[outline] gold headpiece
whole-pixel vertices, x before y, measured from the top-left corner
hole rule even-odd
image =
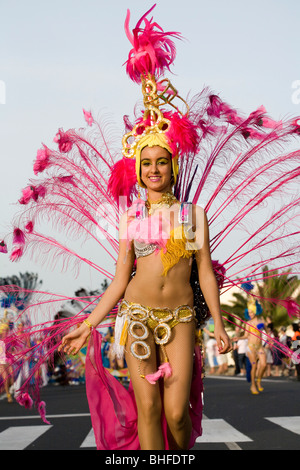
[[[247,303],[248,312],[250,313],[251,312],[256,314],[256,310],[257,310],[255,299],[252,297],[250,297]]]
[[[152,147],[158,145],[168,150],[172,156],[172,162],[174,181],[174,185],[178,174],[178,155],[174,155],[167,138],[166,133],[169,129],[171,121],[165,117],[160,109],[161,105],[169,105],[176,109],[182,116],[184,114],[173,104],[174,98],[179,98],[186,106],[186,114],[188,114],[189,109],[187,104],[178,94],[177,90],[174,88],[169,79],[164,79],[157,83],[154,76],[148,75],[148,78],[142,78],[142,90],[145,109],[144,113],[143,120],[135,125],[132,130],[123,136],[122,145],[123,148],[122,153],[126,158],[136,158],[136,173],[138,182],[140,186],[144,187],[139,175],[140,169],[140,155],[142,150],[147,146]],[[162,91],[158,92],[158,87]]]
[[[176,109],[180,114],[184,115],[173,103],[174,98],[178,98],[183,101],[187,108],[186,114],[188,114],[189,109],[187,103],[179,96],[177,91],[168,79],[164,79],[157,84],[154,76],[149,75],[146,79],[142,77],[142,91],[145,108],[143,120],[137,124],[131,131],[124,135],[122,141],[123,151],[123,155],[128,158],[135,158],[135,151],[140,139],[146,135],[156,133],[163,134],[168,131],[171,121],[165,118],[163,114],[159,108],[165,104],[169,105]],[[158,86],[164,89],[158,94]],[[149,120],[149,124],[145,123]]]
[[[181,34],[174,32],[166,32],[152,19],[147,19],[147,15],[153,10],[153,6],[138,22],[132,33],[129,28],[130,14],[128,9],[125,25],[126,34],[132,46],[126,64],[126,71],[131,80],[142,85],[142,90],[144,105],[144,115],[139,117],[131,131],[124,135],[122,141],[122,150],[123,158],[115,163],[112,168],[108,184],[109,191],[115,201],[119,204],[120,196],[126,196],[128,204],[132,204],[132,198],[136,193],[136,181],[140,186],[145,187],[141,180],[140,168],[141,153],[144,147],[159,146],[168,150],[172,157],[173,184],[176,184],[178,172],[178,157],[191,155],[197,153],[199,144],[198,125],[188,118],[189,110],[188,105],[178,94],[169,79],[162,78],[165,71],[169,70],[174,61],[176,54],[176,50],[173,39],[181,39]],[[179,108],[184,103],[183,113]],[[173,108],[167,111],[162,106]],[[177,106],[179,100],[182,102]]]

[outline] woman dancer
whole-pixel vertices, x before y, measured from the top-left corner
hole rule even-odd
[[[247,322],[245,329],[245,334],[239,338],[239,340],[248,339],[248,348],[247,353],[251,366],[251,385],[250,390],[253,395],[257,395],[264,390],[261,385],[261,381],[264,375],[267,366],[266,359],[266,354],[263,345],[263,335],[264,323],[257,317],[257,308],[252,298],[248,303],[248,313],[249,319]]]
[[[159,383],[155,381],[151,383],[145,379],[149,374],[153,380],[152,373],[165,362],[171,363],[172,373],[164,375],[163,406],[174,449],[188,449],[191,431],[191,421],[189,415],[189,400],[193,366],[193,355],[195,340],[195,315],[193,307],[193,292],[190,283],[191,267],[190,258],[193,252],[188,250],[166,274],[162,277],[163,267],[162,257],[156,253],[157,244],[143,243],[143,247],[136,244],[141,242],[134,238],[128,251],[128,238],[121,233],[120,248],[115,277],[96,308],[79,328],[65,337],[62,342],[64,351],[77,353],[85,342],[90,332],[90,327],[96,327],[125,294],[120,311],[128,309],[128,305],[136,311],[136,319],[143,314],[151,312],[159,317],[165,313],[164,322],[159,328],[161,332],[145,325],[145,323],[134,325],[133,321],[125,344],[126,358],[134,390],[138,411],[138,433],[142,449],[164,449],[161,425],[161,414],[162,404]],[[168,150],[158,145],[151,146],[147,145],[141,150],[141,183],[147,188],[148,196],[149,229],[157,232],[157,227],[150,225],[158,223],[158,211],[161,216],[163,227],[162,232],[174,231],[181,205],[172,194],[171,187],[174,176],[172,172],[172,157]],[[227,353],[231,348],[230,341],[225,331],[220,313],[218,288],[210,257],[208,225],[204,212],[200,207],[192,206],[194,241],[200,247],[195,253],[201,287],[215,324],[215,335],[220,353]],[[149,334],[145,340],[145,346],[139,342],[134,346],[136,337],[142,337],[148,329]],[[157,353],[157,347],[167,334],[171,337]],[[130,281],[136,255],[138,257],[135,277]],[[143,371],[139,356],[150,352],[149,357],[143,360]],[[120,226],[126,227],[127,223],[124,216]],[[143,350],[138,353],[138,346]],[[172,323],[176,325],[169,330]]]
[[[6,350],[6,346],[4,341],[9,331],[9,325],[4,321],[0,323],[0,378],[2,377],[4,384],[5,391],[7,398],[8,404],[13,402],[12,396],[10,392],[10,388],[13,384],[13,372],[10,360],[7,356]]]
[[[192,354],[195,324],[193,307],[200,299],[205,319],[210,310],[215,320],[219,347],[226,351],[228,340],[221,322],[216,281],[212,274],[212,263],[219,287],[230,289],[244,280],[249,272],[256,281],[261,278],[261,267],[274,260],[291,258],[289,266],[298,264],[299,242],[291,243],[298,235],[298,229],[293,230],[290,212],[299,207],[297,199],[283,203],[278,212],[260,226],[255,210],[299,178],[297,151],[284,154],[280,145],[300,134],[300,121],[293,119],[278,123],[268,118],[264,106],[244,117],[208,89],[195,96],[183,112],[178,111],[178,99],[185,104],[169,81],[162,78],[163,72],[170,67],[175,57],[175,48],[171,38],[181,36],[176,33],[165,33],[160,26],[147,18],[148,11],[130,33],[128,16],[125,24],[127,35],[133,46],[126,64],[128,74],[133,81],[142,84],[145,112],[132,126],[127,116],[124,120],[127,132],[123,140],[123,159],[116,162],[117,153],[103,131],[102,125],[95,120],[90,112],[84,112],[87,123],[95,128],[91,134],[71,129],[65,132],[61,128],[55,138],[59,151],[54,151],[45,146],[38,151],[34,167],[34,174],[46,173],[45,178],[30,182],[19,201],[25,208],[13,225],[11,259],[16,261],[27,252],[37,253],[38,247],[49,255],[54,252],[67,261],[86,264],[113,281],[98,304],[92,299],[86,299],[86,307],[74,317],[40,325],[47,352],[34,367],[39,369],[45,360],[52,357],[62,336],[73,326],[81,325],[72,335],[65,338],[63,344],[66,351],[76,351],[92,329],[86,366],[88,395],[91,414],[98,449],[130,449],[162,447],[161,430],[154,437],[153,428],[158,431],[157,417],[162,407],[163,432],[166,437],[165,416],[168,422],[168,439],[172,448],[186,448],[191,423],[186,413],[188,393],[190,400],[189,412],[193,426],[193,441],[201,432],[201,395],[199,345]],[[114,307],[122,297],[115,327],[115,343],[118,356],[125,352],[131,371],[136,400],[129,399],[132,390],[119,389],[101,363],[99,335],[94,328],[110,311],[107,322],[113,325],[116,312]],[[65,241],[71,235],[84,235],[85,240],[93,240],[117,265],[115,276],[52,236],[39,233],[38,222],[43,215],[63,229]],[[44,404],[40,400],[38,384],[32,384],[31,375],[22,386],[19,403],[26,405],[33,394],[36,407],[45,420]],[[195,279],[195,263],[208,309],[199,292],[193,300],[189,282],[190,271],[193,286],[198,288]],[[252,220],[244,240],[237,244],[231,237],[237,229],[247,223],[248,217]],[[99,222],[99,214],[107,221],[109,228],[120,227],[119,243]],[[292,314],[298,315],[298,306],[289,299],[281,299]],[[118,203],[123,207],[125,201],[127,211],[121,220],[113,215]],[[137,183],[146,193],[146,202],[139,198],[133,204]],[[210,227],[218,227],[208,246],[207,213]],[[38,298],[26,314],[49,303]],[[221,248],[222,262],[210,259],[210,253]],[[272,260],[262,249],[272,244]],[[97,305],[86,322],[82,323],[91,306]],[[200,195],[205,204],[205,212],[197,206]],[[138,409],[139,443],[136,432],[136,405]],[[223,239],[232,241],[229,248],[223,249]],[[158,401],[158,384],[163,385],[163,393]],[[50,297],[51,306],[63,297]],[[111,210],[104,214],[103,208],[108,202]],[[288,229],[288,237],[281,233],[284,227]],[[245,261],[241,278],[240,261]],[[98,239],[95,235],[100,229],[103,236]],[[136,257],[136,275],[132,272]],[[3,240],[0,250],[7,250]],[[174,185],[174,195],[169,191]]]

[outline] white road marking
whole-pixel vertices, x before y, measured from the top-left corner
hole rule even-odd
[[[82,443],[80,447],[82,448],[91,447],[96,447],[95,437],[93,429],[93,427],[88,434],[85,439]]]
[[[238,443],[245,442],[252,442],[252,439],[242,433],[222,419],[209,419],[203,415],[202,427],[203,425],[203,435],[196,440],[196,443],[223,443],[230,450],[242,450]],[[43,425],[19,426],[12,426],[1,432],[0,433],[0,450],[23,450],[54,426],[52,424],[48,425],[42,424]],[[292,416],[290,417],[272,417],[264,418],[271,422],[300,436],[300,416]],[[93,429],[92,428],[82,442],[80,448],[95,448],[96,446]],[[14,421],[36,419],[40,420],[40,416],[20,416],[0,417],[0,420]],[[89,417],[90,413],[79,413],[77,414],[66,414],[52,415],[46,416],[49,420],[52,418],[85,417]]]
[[[203,419],[202,424],[203,431],[202,436],[197,438],[196,441],[198,443],[224,443],[249,442],[253,441],[249,437],[239,432],[239,431],[222,419]]]
[[[0,450],[23,450],[40,436],[47,431],[53,426],[45,425],[41,425],[39,426],[26,426],[10,427],[0,433]]]
[[[56,414],[50,415],[46,414],[46,418],[48,419],[55,418],[59,418],[78,417],[85,417],[90,416],[90,413],[80,413],[76,414]],[[0,420],[25,420],[36,419],[41,420],[41,417],[38,415],[32,415],[30,416],[16,416],[0,417]]]
[[[264,418],[275,424],[280,426],[285,429],[294,433],[300,435],[300,416],[291,416],[289,417],[272,417]]]

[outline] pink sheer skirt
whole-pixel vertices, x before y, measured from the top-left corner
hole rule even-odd
[[[88,352],[86,360],[86,385],[87,395],[96,444],[98,450],[139,450],[140,446],[138,437],[137,424],[137,411],[134,394],[131,384],[126,388],[113,376],[103,367],[101,355],[101,336],[98,332],[94,330],[91,335],[88,348]],[[202,434],[202,413],[203,407],[202,394],[203,390],[202,379],[202,361],[200,348],[197,344],[195,348],[193,377],[190,395],[190,414],[192,422],[192,430],[189,448],[193,448],[196,438]],[[167,423],[163,412],[162,415],[162,426],[165,443],[165,449],[168,450],[169,446],[167,436]]]

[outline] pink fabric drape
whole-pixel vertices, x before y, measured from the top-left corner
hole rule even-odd
[[[137,428],[137,411],[133,389],[130,384],[128,390],[103,367],[101,356],[101,336],[97,331],[93,331],[89,343],[86,361],[86,388],[91,417],[97,448],[99,450],[140,450]],[[192,431],[189,448],[193,447],[196,438],[202,434],[202,383],[201,373],[202,369],[200,348],[196,345],[195,352],[193,377],[190,398],[190,414],[192,421]],[[166,451],[169,449],[167,437],[167,423],[164,415],[162,415],[162,426],[164,435]]]

